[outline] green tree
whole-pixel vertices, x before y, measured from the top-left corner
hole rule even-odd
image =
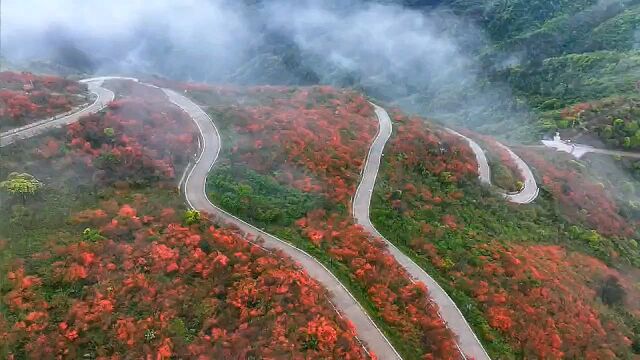
[[[619,280],[614,276],[609,276],[605,281],[600,290],[600,297],[603,303],[607,305],[613,305],[622,304],[626,296],[626,292],[619,283]]]
[[[602,132],[602,136],[605,138],[609,138],[613,137],[614,131],[613,127],[611,125],[607,125],[603,128]]]
[[[630,121],[625,124],[625,128],[624,129],[627,134],[631,136],[633,136],[639,129],[640,131],[640,126],[638,122],[639,121]]]
[[[115,135],[115,130],[112,128],[108,127],[103,130],[103,131],[106,137],[113,138]]]
[[[0,189],[8,193],[12,196],[20,196],[24,205],[26,202],[27,197],[35,194],[43,187],[43,183],[39,181],[33,176],[27,173],[20,173],[14,172],[8,175],[8,179],[0,183]]]
[[[199,211],[195,210],[191,209],[193,210],[187,210],[183,216],[183,220],[186,225],[190,225],[197,224],[199,223],[201,219],[201,215]]]

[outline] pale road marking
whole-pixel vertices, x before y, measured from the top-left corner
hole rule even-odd
[[[361,180],[357,188],[353,201],[352,213],[355,220],[374,236],[383,240],[398,263],[403,266],[410,275],[416,280],[423,282],[428,288],[430,297],[439,307],[439,315],[446,323],[448,328],[457,336],[457,344],[463,358],[469,356],[477,360],[486,360],[490,358],[479,340],[454,302],[432,277],[392,243],[381,235],[371,222],[369,215],[371,199],[385,145],[392,134],[392,124],[387,112],[381,107],[373,104],[379,123],[379,130],[367,156]]]

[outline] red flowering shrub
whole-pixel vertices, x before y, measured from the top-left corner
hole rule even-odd
[[[465,140],[434,125],[426,127],[423,119],[408,116],[395,109],[389,114],[394,122],[394,134],[385,148],[384,166],[380,169],[389,180],[389,186],[385,190],[385,198],[389,200],[395,210],[408,216],[414,214],[412,209],[433,210],[433,217],[438,219],[443,226],[450,230],[456,230],[463,226],[453,214],[447,213],[447,203],[458,203],[465,195],[458,187],[467,182],[474,181],[478,175],[478,166],[474,155]],[[429,183],[410,182],[416,172],[424,179],[431,176],[435,179]],[[425,233],[431,233],[430,229]]]
[[[456,287],[470,291],[486,312],[490,326],[505,332],[525,353],[538,358],[550,359],[573,358],[597,359],[625,357],[631,344],[632,331],[627,327],[604,316],[600,305],[596,304],[602,282],[610,275],[620,279],[631,297],[640,295],[621,274],[592,257],[567,251],[560,246],[527,246],[519,245],[507,246],[494,242],[478,246],[474,251],[481,254],[473,265],[452,272]]]
[[[69,145],[74,152],[74,161],[83,163],[88,167],[94,169],[98,178],[105,182],[109,183],[119,180],[128,180],[133,183],[162,179],[174,179],[176,163],[186,163],[189,156],[193,153],[195,130],[192,120],[180,109],[171,105],[160,91],[147,91],[141,90],[129,90],[144,97],[140,99],[132,95],[126,99],[112,102],[105,113],[89,115],[68,127]],[[44,156],[52,151],[52,145],[47,144],[41,151]],[[136,89],[147,87],[129,82]]]
[[[424,120],[416,117],[409,117],[394,109],[389,113],[394,123],[395,133],[388,143],[386,148],[398,156],[385,157],[385,160],[390,162],[392,166],[397,167],[398,171],[390,175],[394,181],[404,178],[405,170],[412,170],[416,168],[422,172],[440,176],[446,181],[452,183],[457,183],[462,180],[478,177],[478,167],[474,155],[464,139],[434,126],[428,127],[424,125]],[[417,189],[415,193],[421,193],[421,189]]]
[[[85,96],[83,94],[86,90],[86,86],[77,82],[53,76],[39,76],[27,73],[0,72],[0,129],[7,129],[24,125],[32,121],[44,119],[60,113],[68,112],[74,107],[86,102]]]
[[[357,283],[366,290],[369,297],[384,321],[400,334],[405,342],[421,352],[428,359],[457,359],[459,354],[452,335],[439,315],[437,305],[430,300],[428,290],[423,283],[411,281],[410,277],[389,253],[384,243],[378,239],[373,239],[358,225],[354,224],[343,216],[335,213],[327,215],[324,210],[318,210],[311,213],[305,218],[299,220],[296,224],[305,236],[316,246],[325,250],[332,259],[346,265]]]
[[[549,234],[563,234],[558,228],[548,224],[558,220],[553,210],[548,218],[545,210],[505,205],[503,201],[470,182],[462,181],[478,175],[464,170],[453,171],[447,176],[442,176],[442,170],[461,153],[447,150],[461,141],[453,138],[446,139],[438,129],[419,121],[414,123],[399,115],[395,115],[397,131],[387,147],[376,196],[373,204],[372,217],[378,229],[400,246],[407,246],[418,255],[417,260],[436,270],[443,286],[457,290],[450,293],[459,304],[474,304],[478,307],[468,318],[480,336],[491,345],[500,344],[496,358],[512,356],[547,359],[574,358],[603,359],[632,357],[633,327],[640,317],[636,281],[591,256],[569,251],[558,245],[528,245],[523,242],[530,240],[551,242]],[[596,199],[600,205],[589,206],[589,213],[602,210],[602,216],[608,213],[609,221],[599,217],[596,223],[622,225],[611,212],[613,203],[608,200],[601,189],[593,189],[580,174],[544,167],[538,169],[533,153],[522,157],[543,174],[549,170],[554,177],[550,184],[561,180],[583,187],[579,196],[587,204]],[[619,280],[627,299],[618,309],[603,304],[603,285],[611,275]],[[577,202],[570,206],[575,210],[586,207]],[[563,188],[559,185],[551,191],[554,195]],[[630,318],[621,321],[619,313],[625,314]],[[472,164],[471,155],[467,155],[465,163]],[[408,142],[415,137],[428,140]],[[542,235],[529,235],[538,230]]]
[[[230,140],[229,166],[242,165],[300,191],[318,194],[329,199],[323,207],[312,210],[285,231],[295,233],[347,271],[354,284],[374,307],[379,317],[400,341],[403,349],[426,359],[457,359],[460,355],[453,336],[439,316],[437,305],[430,300],[426,286],[421,283],[414,283],[406,272],[389,253],[384,243],[371,237],[360,226],[356,225],[346,211],[355,192],[368,150],[375,135],[378,122],[370,106],[362,96],[350,92],[338,91],[325,87],[317,87],[292,90],[284,88],[261,87],[245,90],[255,99],[262,99],[259,105],[216,107],[213,116],[222,120],[223,135]],[[207,95],[198,95],[205,100]],[[224,133],[232,131],[233,136]]]
[[[240,135],[232,150],[234,159],[248,164],[251,168],[261,172],[276,171],[279,180],[305,192],[314,192],[326,194],[335,202],[348,203],[355,190],[366,153],[376,130],[376,123],[371,107],[362,96],[347,92],[338,92],[326,87],[298,89],[289,99],[276,99],[269,105],[234,109],[230,115],[234,118],[233,126]]]
[[[635,231],[630,222],[621,216],[618,207],[615,202],[606,192],[603,186],[595,183],[574,168],[547,160],[541,153],[524,149],[519,152],[524,160],[532,167],[542,180],[539,185],[552,194],[554,198],[561,205],[563,212],[570,220],[587,224],[601,234],[609,236],[633,236]]]
[[[0,314],[0,353],[8,357],[51,358],[77,358],[89,355],[95,358],[199,358],[203,359],[264,357],[325,358],[364,359],[364,350],[355,338],[354,328],[337,314],[329,302],[326,291],[288,260],[267,253],[230,230],[211,227],[205,230],[195,227],[188,228],[172,222],[156,213],[141,216],[128,204],[91,223],[100,227],[101,240],[85,240],[57,246],[45,252],[17,262],[4,277],[0,297],[3,310]],[[105,210],[93,210],[95,215]]]

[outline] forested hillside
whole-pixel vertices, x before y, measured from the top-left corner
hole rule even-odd
[[[636,82],[640,79],[640,0],[529,1],[525,0],[403,0],[298,1],[246,0],[230,6],[219,5],[212,14],[227,13],[230,23],[223,29],[210,28],[211,37],[197,38],[176,28],[156,24],[132,27],[130,38],[125,38],[112,50],[92,49],[100,40],[88,43],[81,37],[75,40],[64,30],[43,62],[33,62],[33,69],[74,68],[80,73],[95,72],[157,73],[170,78],[205,82],[268,85],[309,85],[322,84],[359,89],[379,100],[399,105],[404,110],[473,129],[483,133],[497,134],[521,142],[532,142],[566,124],[556,113],[569,106],[616,96],[640,97]],[[104,34],[97,33],[86,37],[104,38]],[[223,32],[230,29],[234,34],[230,39]],[[624,144],[624,136],[616,142]]]
[[[500,0],[389,1],[381,0],[358,5],[354,2],[326,7],[340,16],[354,7],[383,23],[392,22],[389,17],[404,17],[406,13],[397,13],[393,5],[401,4],[430,23],[426,29],[409,27],[427,38],[434,35],[428,48],[422,49],[420,44],[411,44],[422,52],[414,59],[413,49],[399,47],[395,60],[401,62],[407,58],[415,63],[413,67],[407,66],[398,71],[393,64],[370,72],[366,68],[383,61],[374,56],[363,59],[359,51],[343,52],[338,44],[328,50],[321,45],[300,42],[295,28],[267,25],[265,34],[250,60],[227,77],[230,82],[274,84],[310,84],[319,83],[360,88],[376,98],[395,103],[407,110],[476,129],[482,132],[502,135],[518,141],[537,141],[543,134],[567,127],[558,114],[552,113],[577,104],[615,96],[640,97],[638,86],[640,76],[640,0],[608,0],[550,1]],[[331,61],[324,59],[327,51],[335,51],[339,56],[362,62],[354,66],[347,61]],[[386,33],[381,33],[382,38],[375,40],[395,49],[397,41]],[[441,38],[456,49],[442,51]],[[332,34],[323,33],[312,41],[320,43]],[[413,33],[409,31],[402,40],[410,44]],[[432,59],[432,52],[442,52],[443,59]],[[259,9],[270,1],[262,1],[251,5]],[[321,47],[326,53],[317,53]]]
[[[635,98],[639,96],[640,62],[640,1],[629,0],[529,1],[482,1],[452,0],[444,2],[458,14],[471,17],[486,31],[492,42],[491,46],[482,50],[478,55],[482,58],[488,78],[495,82],[503,81],[512,87],[514,95],[520,100],[527,102],[534,114],[534,119],[545,119],[536,123],[537,130],[551,130],[582,126],[579,121],[568,124],[557,114],[547,113],[554,110],[560,110],[584,102],[591,102],[610,97]],[[624,121],[631,122],[633,116],[628,116]]]

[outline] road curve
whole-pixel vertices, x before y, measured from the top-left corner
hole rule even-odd
[[[432,277],[428,275],[425,271],[387,239],[382,236],[372,224],[369,216],[370,204],[384,148],[392,132],[392,124],[388,114],[384,109],[372,103],[379,121],[379,131],[369,151],[364,168],[361,181],[356,191],[353,202],[353,215],[357,223],[361,225],[372,234],[386,242],[390,252],[395,258],[415,280],[421,281],[427,285],[431,299],[438,305],[441,318],[447,323],[447,327],[457,336],[457,344],[463,356],[470,356],[477,360],[483,360],[490,359],[479,340],[466,321],[464,317],[454,302]]]
[[[504,193],[505,198],[512,203],[523,204],[528,204],[534,201],[539,194],[539,189],[536,182],[535,177],[530,168],[523,160],[508,147],[498,142],[495,143],[509,153],[511,157],[515,162],[521,174],[524,178],[524,187],[520,192],[512,194],[508,193]]]
[[[537,198],[539,191],[534,175],[528,165],[516,154],[507,147],[496,141],[497,145],[501,147],[508,152],[510,156],[514,161],[524,179],[524,186],[522,190],[516,193],[508,193],[502,190],[501,193],[507,201],[518,204],[527,204],[532,202]],[[446,127],[447,131],[462,138],[467,141],[475,156],[479,169],[479,178],[482,184],[491,185],[491,181],[490,168],[485,154],[481,147],[472,139]]]
[[[114,100],[115,96],[113,92],[100,86],[102,85],[102,79],[88,79],[81,82],[87,83],[89,91],[96,95],[96,100],[90,105],[74,113],[59,118],[55,117],[50,118],[39,121],[14,129],[0,133],[0,147],[8,146],[16,141],[32,137],[40,134],[50,129],[67,125],[76,122],[82,117],[99,111],[106,107],[108,103]]]
[[[201,108],[185,97],[171,90],[140,82],[137,78],[111,76],[86,79],[80,81],[88,84],[89,90],[98,96],[93,104],[77,112],[58,119],[54,118],[47,119],[0,134],[0,147],[40,134],[50,129],[76,122],[83,116],[100,111],[115,98],[115,93],[102,87],[103,81],[113,79],[128,80],[139,82],[144,85],[160,89],[167,95],[170,101],[185,111],[193,120],[200,130],[201,142],[201,152],[198,159],[187,175],[184,188],[187,201],[192,208],[217,216],[221,222],[235,226],[246,234],[250,234],[257,238],[263,239],[265,246],[271,249],[280,250],[295,260],[313,278],[321,283],[332,294],[331,301],[332,305],[348,318],[355,327],[359,340],[366,346],[364,351],[372,351],[379,359],[402,359],[385,336],[349,291],[328,269],[309,254],[273,236],[258,229],[211,204],[206,195],[205,188],[207,175],[218,157],[221,145],[219,133],[212,120]]]
[[[201,149],[199,157],[194,165],[188,173],[184,185],[184,190],[187,201],[192,208],[214,215],[223,223],[232,225],[237,227],[243,232],[262,239],[265,247],[282,251],[300,264],[307,272],[309,276],[320,282],[332,295],[331,300],[335,307],[345,314],[354,325],[359,338],[380,359],[402,359],[388,340],[349,291],[342,284],[328,269],[309,254],[247,223],[212,204],[207,197],[205,188],[207,176],[218,157],[221,146],[221,139],[217,129],[211,118],[198,106],[186,97],[172,90],[162,89],[173,103],[184,110],[194,121],[199,129],[201,139]]]
[[[485,154],[481,147],[473,140],[468,137],[461,134],[449,128],[444,128],[449,132],[462,138],[467,141],[468,144],[472,150],[476,158],[478,165],[479,178],[481,183],[491,185],[490,168]]]

